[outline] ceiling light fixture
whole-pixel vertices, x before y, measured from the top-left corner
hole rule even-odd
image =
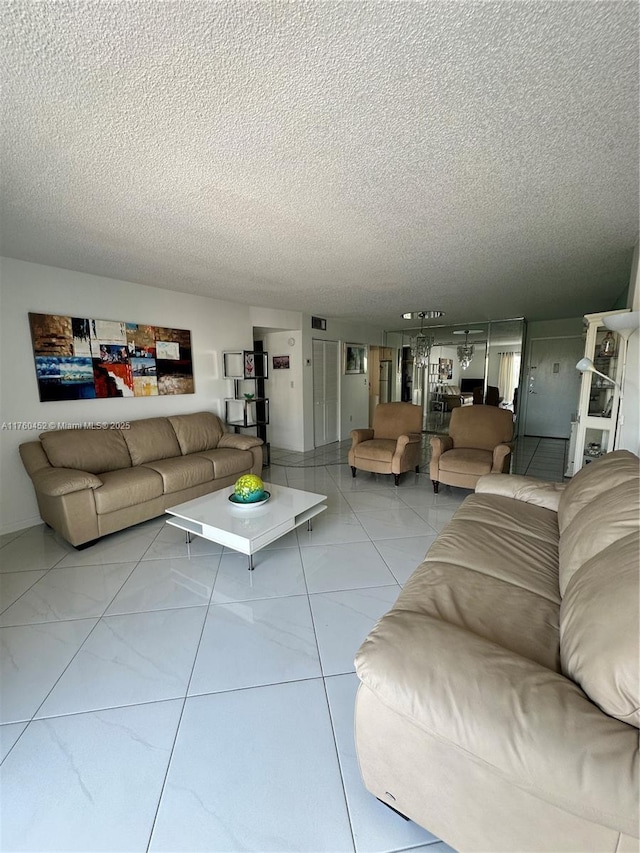
[[[437,319],[445,316],[445,312],[437,310],[433,310],[429,311],[407,312],[401,315],[403,319]]]
[[[468,343],[468,338],[469,334],[477,334],[482,333],[482,330],[467,330],[461,331],[454,331],[453,334],[465,334],[465,343],[457,347],[457,356],[461,369],[465,370],[469,367],[474,355],[474,345]]]
[[[414,361],[414,365],[420,368],[428,366],[430,353],[432,347],[436,338],[432,335],[425,335],[423,329],[424,320],[444,316],[444,312],[438,311],[421,311],[419,312],[408,312],[401,315],[405,319],[420,319],[421,323],[419,333],[415,336],[410,338],[410,348]]]

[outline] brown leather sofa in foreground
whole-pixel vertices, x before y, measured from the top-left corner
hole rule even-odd
[[[42,519],[74,546],[81,546],[105,535],[163,514],[167,508],[233,484],[240,475],[246,473],[260,474],[262,467],[262,440],[253,436],[225,433],[220,419],[214,413],[202,412],[177,416],[132,420],[127,429],[66,429],[42,433],[39,441],[20,444],[21,458],[34,486]]]
[[[502,473],[484,476],[436,540],[392,608],[378,623],[358,651],[355,665],[361,682],[356,702],[355,727],[358,758],[365,786],[378,798],[460,851],[560,853],[564,851],[623,853],[639,850],[638,728],[640,724],[639,581],[640,459],[627,451],[616,451],[584,467],[566,487]]]

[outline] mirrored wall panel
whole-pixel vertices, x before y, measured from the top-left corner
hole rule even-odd
[[[478,404],[495,405],[510,409],[517,415],[518,394],[525,323],[523,317],[507,320],[474,322],[452,325],[416,325],[413,320],[403,328],[385,332],[385,345],[394,348],[398,355],[392,383],[392,399],[412,402],[423,407],[423,429],[428,432],[447,432],[451,412],[458,406]]]

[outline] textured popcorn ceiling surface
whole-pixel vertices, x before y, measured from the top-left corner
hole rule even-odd
[[[627,285],[638,226],[638,6],[636,2],[525,2],[368,2],[303,2],[95,0],[4,0],[1,5],[2,161],[2,254],[20,259],[228,300],[368,321],[397,329],[401,311],[441,308],[448,322],[524,315],[530,319],[573,316],[611,306]]]

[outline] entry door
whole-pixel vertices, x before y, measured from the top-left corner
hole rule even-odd
[[[577,412],[581,374],[576,369],[575,365],[584,353],[584,340],[577,338],[556,338],[534,339],[531,343],[528,366],[525,375],[525,386],[519,394],[519,398],[526,406],[524,421],[524,434],[545,437],[570,438],[571,420]],[[526,395],[526,401],[521,399]]]
[[[313,381],[314,403],[314,446],[318,447],[338,441],[339,433],[338,419],[339,411],[338,401],[339,397],[338,392],[339,344],[335,341],[328,341],[313,339]]]

